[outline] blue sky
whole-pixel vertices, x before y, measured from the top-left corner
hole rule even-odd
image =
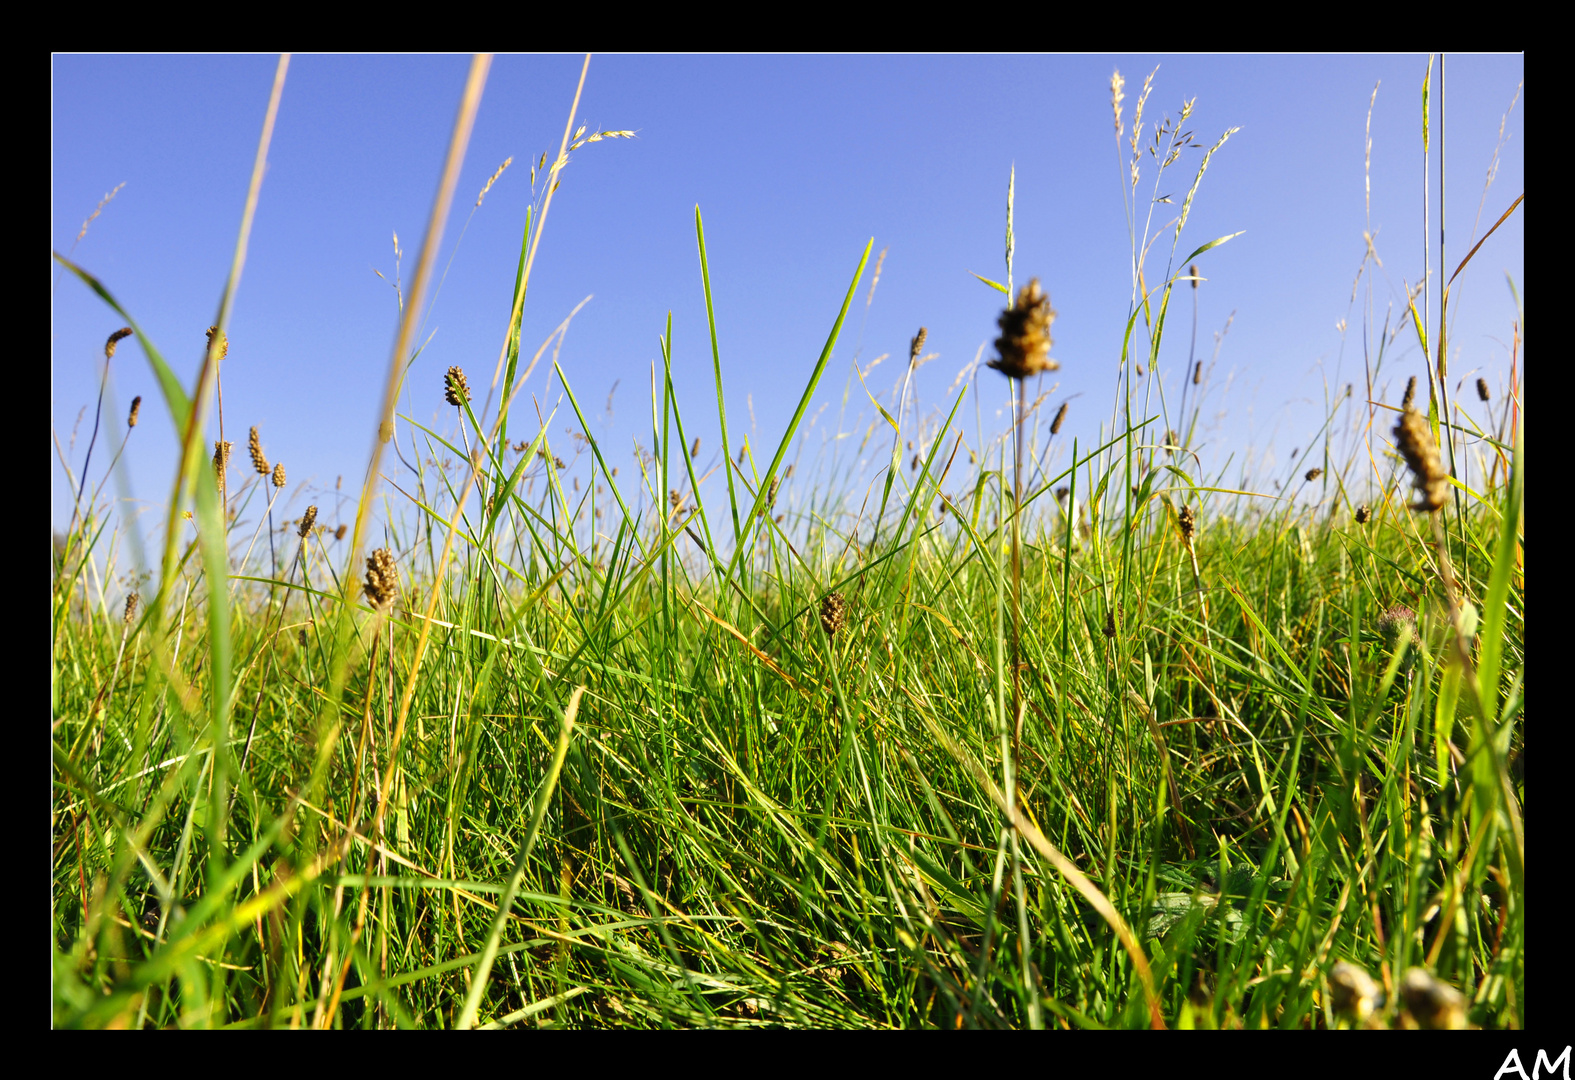
[[[1016,166],[1015,279],[1040,278],[1058,312],[1048,411],[1072,399],[1065,433],[1087,446],[1109,420],[1131,298],[1131,241],[1123,202],[1128,147],[1117,148],[1109,81],[1122,72],[1127,136],[1149,73],[1143,137],[1194,99],[1187,127],[1204,148],[1240,128],[1210,159],[1176,259],[1209,240],[1241,231],[1199,259],[1198,359],[1212,361],[1197,440],[1205,471],[1238,480],[1245,461],[1264,479],[1288,476],[1323,419],[1325,388],[1363,383],[1366,276],[1356,304],[1350,299],[1374,230],[1383,269],[1372,271],[1372,324],[1423,274],[1421,87],[1427,56],[595,56],[576,122],[638,137],[577,150],[556,192],[531,280],[522,333],[528,353],[588,295],[572,324],[560,364],[592,419],[592,433],[632,481],[635,438],[650,446],[650,366],[669,310],[674,332],[674,373],[689,435],[711,463],[719,429],[693,218],[704,213],[731,442],[750,434],[765,459],[786,427],[850,283],[863,249],[873,236],[872,258],[810,415],[809,456],[834,430],[856,352],[871,391],[887,396],[901,372],[910,336],[928,326],[931,354],[915,380],[920,413],[942,407],[958,373],[984,344],[987,359],[1002,298],[969,275],[1001,279],[1008,171]],[[412,274],[470,58],[296,56],[291,60],[223,370],[226,432],[244,475],[246,428],[258,426],[269,458],[286,463],[292,510],[331,504],[337,477],[352,498],[368,459],[397,319],[393,232]],[[156,342],[189,387],[215,319],[277,59],[273,56],[56,56],[53,72],[52,246],[97,276]],[[583,56],[500,56],[493,62],[438,265],[448,269],[421,338],[432,337],[414,368],[399,411],[454,434],[441,375],[451,364],[490,382],[509,311],[525,209],[531,203],[529,165],[558,146]],[[1524,74],[1521,56],[1448,56],[1445,180],[1449,271],[1523,189],[1523,98],[1508,113],[1492,189],[1483,188],[1501,128]],[[1523,208],[1481,248],[1451,297],[1451,381],[1482,375],[1502,398],[1516,313],[1506,273],[1523,290]],[[52,425],[73,469],[80,470],[93,418],[104,341],[119,319],[76,280],[52,268]],[[90,481],[96,483],[124,429],[129,401],[145,399],[125,460],[130,492],[143,521],[161,521],[177,443],[140,346],[125,341],[112,364],[112,411],[107,403]],[[1172,221],[1197,171],[1202,150],[1187,150],[1162,178],[1149,234],[1151,289],[1165,279]],[[1174,300],[1159,365],[1175,408],[1192,337],[1192,294]],[[1392,402],[1423,359],[1409,330],[1391,345],[1380,382]],[[988,370],[978,382],[986,439],[1006,401],[1006,381]],[[843,424],[853,448],[874,415],[856,379]],[[52,523],[66,523],[71,501],[52,446]],[[548,434],[560,456],[573,457],[565,402]],[[1157,163],[1145,154],[1136,207],[1141,232]],[[497,183],[462,235],[476,195],[505,157],[514,165]],[[1430,183],[1436,281],[1439,181],[1436,125]],[[543,363],[520,399],[558,400]],[[1371,209],[1364,202],[1364,138],[1371,96]],[[125,184],[77,243],[83,221],[108,191]],[[866,309],[875,256],[887,249],[878,288]],[[971,398],[959,415],[977,446]],[[886,456],[871,444],[867,476]],[[399,481],[404,468],[391,456],[384,471]]]

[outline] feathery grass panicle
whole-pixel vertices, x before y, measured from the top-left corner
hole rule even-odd
[[[1411,509],[1421,512],[1434,512],[1443,506],[1448,487],[1448,475],[1443,466],[1425,417],[1415,409],[1407,409],[1394,429],[1398,447],[1414,475],[1413,486],[1420,496]]]
[[[472,401],[471,393],[463,370],[457,366],[451,366],[445,376],[445,399],[448,404],[457,408],[463,404]]]
[[[1052,436],[1059,434],[1059,432],[1066,418],[1069,406],[1069,402],[1063,402],[1056,415],[1051,425],[1050,432]]]
[[[1039,279],[1035,278],[1020,289],[1015,304],[1004,310],[998,319],[998,325],[1003,334],[994,343],[1000,355],[986,365],[1012,378],[1024,379],[1041,372],[1058,370],[1060,365],[1048,355],[1053,342],[1049,331],[1056,314],[1047,295],[1040,288]]]
[[[272,483],[275,488],[283,488],[286,484],[286,473],[285,468],[282,463],[276,463],[272,473]]]
[[[306,538],[311,532],[316,520],[318,509],[317,505],[310,505],[305,512],[300,523],[298,534],[302,539]]]
[[[263,453],[260,443],[257,426],[252,426],[249,431],[248,444],[248,450],[255,471],[260,475],[266,476],[270,474],[272,470]]]
[[[488,180],[478,196],[474,207],[479,208],[490,189],[512,163],[513,159],[512,154],[499,166]]]
[[[127,425],[128,429],[137,426],[142,398],[140,395],[133,398],[128,418]]]
[[[106,341],[104,352],[106,361],[113,358],[119,341],[133,333],[130,327],[124,327],[113,332]]]
[[[365,592],[377,609],[385,608],[396,598],[398,590],[398,577],[393,556],[387,548],[378,548],[366,560]]]
[[[827,595],[823,600],[820,607],[820,618],[822,626],[828,637],[834,637],[846,624],[847,601],[842,594],[834,592]]]
[[[1414,397],[1417,383],[1417,377],[1413,375],[1409,379],[1401,403],[1401,410],[1404,411],[1410,410],[1414,401]]]
[[[1123,133],[1122,110],[1124,80],[1117,68],[1113,73],[1110,84],[1111,96],[1114,118],[1114,127],[1118,141]]]

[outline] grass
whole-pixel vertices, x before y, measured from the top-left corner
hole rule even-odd
[[[652,379],[652,448],[637,477],[616,478],[559,368],[595,479],[569,489],[544,424],[511,446],[509,396],[481,412],[456,393],[457,439],[393,414],[453,184],[438,198],[391,362],[383,423],[419,473],[414,491],[363,490],[346,557],[327,526],[283,525],[271,556],[235,522],[267,516],[277,491],[262,472],[222,491],[204,457],[205,404],[218,388],[217,348],[188,396],[139,330],[185,444],[156,581],[135,611],[108,607],[119,528],[87,498],[53,567],[53,1017],[58,1026],[370,1027],[1278,1027],[1524,1025],[1522,448],[1519,419],[1476,417],[1434,389],[1428,414],[1457,478],[1438,512],[1408,510],[1410,476],[1392,447],[1395,407],[1339,395],[1316,439],[1323,471],[1278,500],[1227,490],[1190,448],[1202,385],[1172,408],[1154,368],[1172,293],[1210,243],[1146,283],[1151,224],[1139,221],[1140,98],[1131,134],[1134,294],[1121,379],[1099,444],[1062,446],[1019,381],[978,383],[1013,393],[1015,425],[996,440],[969,444],[958,418],[964,384],[939,429],[907,424],[906,393],[869,431],[892,433],[892,462],[867,498],[843,458],[787,459],[869,265],[865,248],[802,400],[770,463],[726,442],[722,356],[714,354],[727,505],[704,502],[667,355]],[[530,266],[575,120],[572,109],[559,156],[526,228],[502,387],[523,383],[518,329]],[[372,506],[389,505],[370,594],[361,593]],[[486,66],[477,61],[448,162],[461,158]],[[1166,167],[1181,125],[1156,125]],[[134,328],[106,287],[62,258]],[[695,227],[709,311],[710,283],[699,211]],[[409,388],[434,401],[446,384]]]

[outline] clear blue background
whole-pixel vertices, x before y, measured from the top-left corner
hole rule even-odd
[[[726,57],[595,56],[575,125],[638,131],[637,139],[599,142],[576,151],[551,206],[525,309],[523,344],[528,355],[587,294],[594,297],[571,326],[559,359],[632,498],[634,439],[650,446],[650,368],[668,312],[673,315],[675,377],[688,431],[713,466],[718,424],[694,227],[695,204],[704,212],[732,445],[751,434],[762,468],[790,418],[870,237],[875,251],[817,398],[808,452],[835,429],[852,362],[892,353],[868,384],[888,396],[919,325],[937,357],[916,378],[920,412],[941,408],[958,373],[992,339],[1003,298],[968,275],[1002,279],[1007,175],[1016,164],[1016,282],[1039,276],[1058,310],[1049,409],[1073,400],[1065,433],[1088,445],[1110,417],[1131,290],[1131,242],[1123,199],[1129,148],[1116,145],[1109,80],[1122,71],[1128,138],[1145,76],[1158,67],[1143,118],[1145,146],[1157,122],[1196,99],[1188,127],[1203,148],[1241,128],[1212,158],[1175,258],[1224,233],[1245,233],[1202,257],[1197,352],[1205,361],[1234,313],[1209,379],[1200,432],[1204,471],[1260,483],[1294,474],[1288,451],[1306,447],[1323,420],[1326,388],[1364,383],[1365,289],[1351,302],[1370,227],[1384,268],[1373,275],[1371,337],[1423,271],[1421,99],[1427,56]],[[270,459],[287,464],[291,514],[321,502],[331,523],[337,478],[352,501],[367,464],[397,319],[392,234],[398,232],[412,274],[470,58],[299,56],[292,58],[223,368],[225,434],[237,445],[232,490],[246,477],[245,430],[257,424]],[[228,270],[277,57],[57,56],[54,61],[51,247],[65,253],[105,192],[125,183],[71,254],[132,312],[190,388]],[[484,401],[506,326],[530,182],[529,165],[558,147],[583,56],[498,56],[493,63],[438,265],[447,268],[400,411],[455,434],[454,412],[442,403],[442,372],[459,364]],[[1483,184],[1524,70],[1522,56],[1449,56],[1446,70],[1448,271],[1523,189],[1523,98],[1509,113],[1495,180],[1483,203]],[[1483,247],[1451,296],[1451,381],[1485,375],[1499,401],[1507,383],[1515,309],[1504,275],[1523,288],[1523,208]],[[52,425],[78,471],[91,427],[104,342],[119,318],[52,262]],[[140,346],[122,343],[90,481],[109,463],[133,395],[143,395],[142,419],[126,455],[133,505],[152,538],[170,488],[177,440]],[[1178,292],[1159,365],[1175,406],[1192,333],[1192,295]],[[1190,149],[1163,177],[1149,235],[1175,218],[1202,156]],[[1394,340],[1378,389],[1392,402],[1424,361],[1410,329]],[[1003,427],[1006,381],[988,370],[978,382],[985,439]],[[843,427],[861,438],[874,415],[855,379]],[[53,526],[70,518],[70,496],[52,446]],[[1150,289],[1163,281],[1172,246],[1164,233],[1146,263]],[[1145,154],[1135,210],[1142,231],[1157,164]],[[511,154],[515,161],[459,237],[485,179]],[[548,434],[560,457],[573,458],[567,403]],[[1438,130],[1435,120],[1430,198],[1438,279]],[[1364,204],[1364,131],[1373,86],[1370,214]],[[865,309],[875,257],[889,247],[873,303]],[[884,441],[866,450],[869,477],[890,452]],[[545,362],[525,393],[549,393]],[[970,445],[978,445],[972,399],[964,408]],[[707,498],[724,498],[716,471]],[[408,477],[391,454],[385,472]]]

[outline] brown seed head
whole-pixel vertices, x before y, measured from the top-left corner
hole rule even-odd
[[[770,485],[767,502],[768,508],[774,508],[780,482],[779,478],[773,477]]]
[[[916,363],[927,338],[927,328],[920,327],[917,334],[910,340],[910,366]]]
[[[1410,409],[1414,400],[1416,386],[1417,380],[1416,376],[1411,376],[1408,381],[1402,400],[1401,407],[1402,411]]]
[[[450,406],[460,407],[462,403],[471,401],[471,395],[466,378],[462,369],[456,365],[449,368],[445,376],[445,399]]]
[[[1191,276],[1191,285],[1194,290],[1198,289],[1199,280],[1198,271],[1196,265],[1194,264],[1189,268]]]
[[[269,475],[272,471],[261,449],[257,428],[254,426],[250,428],[248,443],[249,452],[255,471],[260,475]]]
[[[131,592],[126,598],[123,619],[123,624],[130,625],[135,618],[139,601],[139,595],[135,592]]]
[[[119,341],[132,334],[134,332],[128,326],[117,330],[110,335],[106,342],[105,349],[105,360],[112,359]]]
[[[698,456],[701,440],[699,436],[696,436],[692,444],[690,451],[691,458],[694,458]]]
[[[1196,364],[1193,376],[1193,385],[1201,385],[1202,362],[1198,361]]]
[[[335,541],[342,541],[348,533],[348,525],[344,524],[340,524],[336,530],[335,535]]]
[[[1060,365],[1047,354],[1053,343],[1050,333],[1050,327],[1056,314],[1036,277],[1020,290],[1015,305],[1004,310],[997,321],[1003,335],[994,342],[1000,356],[987,365],[1009,377],[1022,379],[1041,372],[1058,370]]]
[[[1484,402],[1489,401],[1491,396],[1485,378],[1479,377],[1476,382],[1477,391],[1480,400]]]
[[[310,505],[307,509],[301,520],[298,531],[298,535],[303,539],[309,535],[315,523],[318,509],[316,505]]]
[[[1114,609],[1107,609],[1106,621],[1103,630],[1104,635],[1108,638],[1114,638],[1117,631],[1117,625]]]
[[[1413,409],[1407,409],[1393,431],[1400,451],[1414,474],[1413,486],[1421,495],[1411,509],[1421,512],[1431,512],[1443,507],[1448,487],[1448,476],[1442,465],[1437,448],[1424,415]]]
[[[216,475],[222,486],[232,449],[232,443],[228,441],[216,441],[214,456],[212,460]]]
[[[1468,1027],[1466,1016],[1467,1002],[1459,990],[1435,978],[1420,967],[1414,967],[1407,971],[1401,986],[1401,997],[1407,1009],[1422,1029],[1443,1030],[1459,1030]]]
[[[1358,524],[1365,525],[1371,520],[1372,512],[1369,505],[1364,504],[1357,508],[1355,515],[1355,519]]]
[[[1178,522],[1184,541],[1189,548],[1192,546],[1196,528],[1195,512],[1189,507],[1185,506],[1178,512]]]
[[[282,463],[277,463],[274,467],[272,475],[272,483],[274,487],[281,488],[285,486],[286,482],[286,474],[285,469]]]
[[[1359,1024],[1365,1022],[1382,998],[1382,988],[1364,969],[1342,960],[1332,967],[1328,976],[1331,1006],[1336,1014],[1352,1020]]]
[[[820,609],[820,617],[823,628],[828,636],[833,636],[845,626],[847,603],[844,597],[839,593],[830,593],[823,599]]]
[[[211,326],[206,333],[210,350],[215,352],[216,359],[223,360],[227,355],[227,335],[221,334],[217,326]],[[217,334],[218,342],[215,347],[214,340]]]
[[[128,428],[134,428],[137,424],[140,410],[141,396],[136,396],[133,400],[128,418]]]
[[[1304,477],[1305,481],[1310,482],[1317,480],[1323,473],[1322,468],[1313,468],[1308,470]]]
[[[387,548],[378,548],[366,560],[367,568],[365,582],[365,592],[376,607],[381,608],[391,603],[398,593],[398,578],[393,556]]]
[[[1058,434],[1063,424],[1067,414],[1069,406],[1069,402],[1064,402],[1058,411],[1050,429],[1052,435]]]

